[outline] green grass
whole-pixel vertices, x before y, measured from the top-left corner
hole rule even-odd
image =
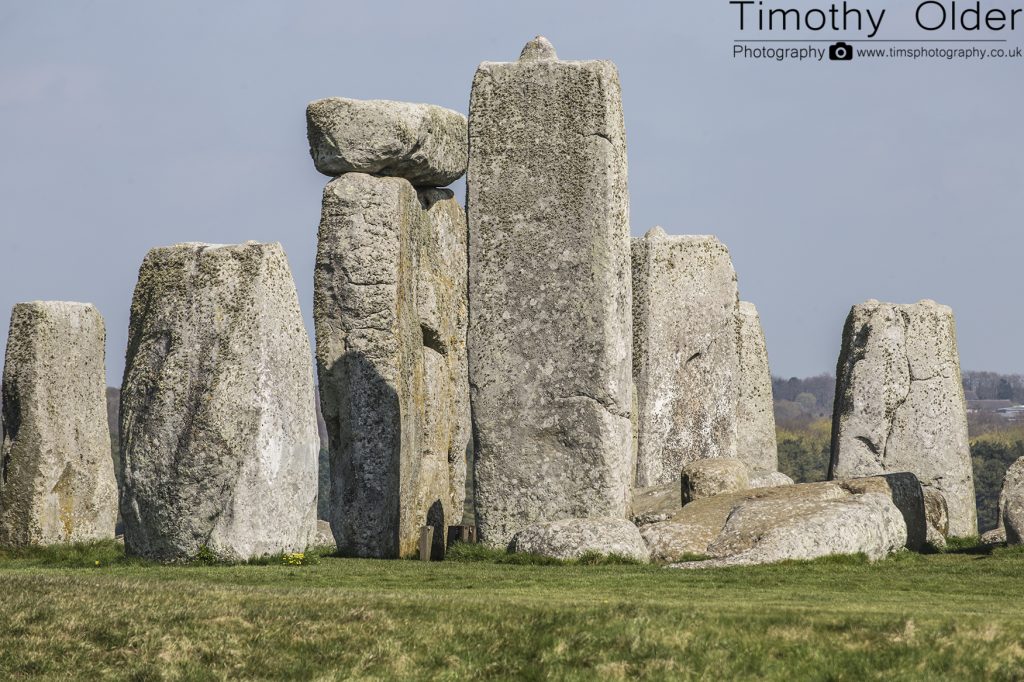
[[[930,555],[902,553],[874,565],[857,556],[763,567],[675,571],[645,565],[575,562],[570,564],[522,563],[476,548],[460,548],[457,560],[435,563],[320,558],[317,564],[296,567],[270,561],[265,565],[159,566],[126,559],[116,543],[89,546],[0,552],[0,679],[554,679],[783,679],[787,680],[1020,679],[1024,674],[1024,550],[968,547]]]

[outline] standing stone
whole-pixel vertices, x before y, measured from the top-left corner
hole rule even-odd
[[[853,307],[844,328],[842,349],[837,368],[837,382],[829,479],[867,476],[891,472],[911,472],[917,476],[924,487],[942,493],[947,503],[950,536],[972,536],[977,534],[975,497],[954,319],[951,309],[928,300],[906,306],[871,301]]]
[[[736,275],[727,248],[713,236],[669,236],[658,226],[632,244],[634,351],[634,376],[637,386],[639,409],[639,445],[636,486],[647,487],[678,480],[682,465],[705,458],[737,458],[737,407],[739,360],[736,322],[738,307]]]
[[[999,499],[997,512],[998,516],[997,530],[1002,530],[1003,539],[1011,544],[1024,544],[1024,514],[1020,514],[1024,507],[1024,456],[1015,461],[1006,471]]]
[[[105,329],[102,317],[92,304],[47,301],[16,304],[13,309],[3,377],[3,442],[0,457],[0,545],[57,544],[113,538],[118,496],[113,467],[105,401]]]
[[[132,303],[125,371],[121,394],[121,445],[124,487],[121,503],[127,552],[161,561],[187,560],[204,551],[224,559],[242,559],[281,552],[302,551],[316,537],[318,439],[309,346],[289,265],[280,245],[250,242],[240,245],[183,244],[152,249],[142,264]]]
[[[477,519],[481,541],[493,546],[506,545],[518,530],[535,523],[574,518],[627,516],[631,478],[631,300],[626,146],[617,67],[609,61],[559,61],[549,41],[539,37],[527,44],[518,62],[480,64],[474,79],[470,103],[468,191],[470,308],[469,359],[476,444],[475,474]]]
[[[747,464],[752,477],[766,476],[777,471],[778,459],[772,385],[764,334],[756,307],[750,302],[740,302],[737,313],[739,372],[736,415],[737,425],[737,440],[736,457]]]
[[[416,190],[406,179],[347,173],[325,187],[315,275],[314,307],[321,402],[331,446],[332,526],[340,550],[347,555],[384,558],[415,555],[421,527],[434,526],[434,546],[443,553],[446,527],[462,520],[467,460],[471,439],[466,358],[466,231],[464,214],[450,190]]]

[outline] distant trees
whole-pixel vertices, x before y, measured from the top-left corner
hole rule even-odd
[[[1016,403],[1024,403],[1024,376],[1016,374],[1005,375],[992,372],[964,371],[962,375],[964,389],[968,399],[991,400],[1010,400]]]

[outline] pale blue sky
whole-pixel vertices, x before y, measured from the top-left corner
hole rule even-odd
[[[976,63],[859,61],[847,64],[735,61],[731,40],[745,37],[728,2],[319,2],[5,2],[0,6],[0,315],[24,299],[63,299],[95,302],[107,320],[109,383],[120,384],[131,294],[139,264],[149,247],[185,241],[281,241],[288,253],[310,331],[312,267],[323,177],[314,171],[305,142],[304,107],[309,100],[330,95],[432,102],[466,112],[472,75],[480,60],[512,60],[532,35],[547,34],[563,59],[610,58],[621,74],[629,150],[632,229],[637,236],[658,223],[671,233],[715,233],[731,248],[743,296],[760,307],[774,373],[786,376],[834,371],[842,323],[851,304],[870,298],[911,302],[927,296],[954,306],[965,368],[1024,373],[1024,315],[1016,294],[1024,237],[1017,224],[1024,181],[1021,79],[1024,61]],[[880,38],[906,38],[915,3],[862,2],[860,7],[890,8]],[[1024,45],[1023,28],[1004,37]]]

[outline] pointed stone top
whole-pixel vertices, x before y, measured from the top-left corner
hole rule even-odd
[[[652,228],[643,236],[647,239],[661,239],[669,237],[664,230],[660,225]]]
[[[558,59],[555,49],[549,40],[542,36],[537,36],[525,45],[519,57],[519,61],[531,61],[554,60]]]

